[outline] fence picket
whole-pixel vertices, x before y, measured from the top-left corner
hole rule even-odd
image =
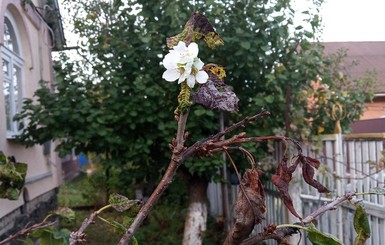
[[[329,171],[320,171],[316,179],[329,188],[332,192],[332,196],[339,196],[349,191],[366,192],[375,187],[384,187],[385,175],[385,170],[379,171],[374,167],[374,163],[378,163],[383,157],[381,153],[384,149],[385,137],[385,133],[368,137],[359,135],[329,135],[323,138],[323,149],[316,154],[314,152],[311,145],[304,146],[303,152],[308,155],[319,159],[323,165]],[[317,227],[324,232],[330,233],[341,239],[346,245],[353,244],[356,233],[353,226],[354,206],[348,203],[345,203],[334,211],[327,212],[317,219],[318,223]],[[385,195],[372,196],[364,195],[364,204],[366,209],[371,227],[372,235],[365,244],[368,245],[385,245]],[[283,203],[276,188],[269,182],[265,184],[267,212],[266,219],[261,225],[257,226],[254,232],[261,232],[266,224],[281,224],[288,223],[288,212]],[[326,195],[321,195],[316,190],[305,183],[301,183],[300,188],[296,193],[300,194],[302,205],[302,216],[305,217],[317,209],[325,202],[331,201],[330,196]],[[211,185],[209,194],[211,213],[215,215],[221,215],[222,209],[222,203],[220,185]],[[281,159],[283,150],[282,145],[277,145],[276,150],[273,156],[277,162]],[[230,206],[234,205],[235,201],[237,186],[232,186],[229,193],[231,202]],[[306,239],[302,239],[301,244],[312,244]],[[273,241],[266,241],[266,244],[277,244]]]

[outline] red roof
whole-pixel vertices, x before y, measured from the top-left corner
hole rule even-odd
[[[338,50],[343,49],[347,50],[347,56],[345,62],[349,75],[354,79],[358,78],[364,74],[368,70],[375,70],[377,74],[377,80],[375,88],[375,94],[385,94],[385,41],[375,41],[371,42],[323,42],[322,45],[326,47],[324,51],[326,55],[338,52]],[[353,61],[359,62],[357,66],[350,66]]]

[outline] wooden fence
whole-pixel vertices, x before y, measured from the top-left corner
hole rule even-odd
[[[313,188],[302,181],[293,182],[292,196],[297,210],[304,218],[326,202],[349,191],[366,192],[376,187],[385,188],[384,153],[385,134],[346,135],[337,134],[333,135],[327,135],[323,137],[321,150],[317,153],[312,150],[312,145],[303,146],[304,154],[319,159],[322,164],[317,174],[317,179],[332,191],[331,195],[320,194]],[[324,232],[330,233],[336,236],[347,245],[354,243],[355,233],[353,226],[354,206],[348,203],[337,209],[326,213],[317,219],[317,228]],[[364,244],[371,245],[385,245],[385,195],[366,195],[361,198],[368,216],[371,228],[371,238]],[[256,227],[255,232],[260,232],[266,224],[275,224],[292,223],[294,219],[290,218],[290,215],[284,206],[275,187],[270,184],[265,184],[267,212],[266,219],[263,224]],[[210,210],[213,215],[223,215],[221,189],[219,185],[211,184],[209,188]],[[229,192],[229,206],[233,206],[236,197],[237,187],[232,185]],[[274,158],[280,159],[281,155],[280,147],[276,147]],[[302,244],[311,244],[307,239],[302,239]],[[275,242],[268,242],[268,244],[275,244]]]

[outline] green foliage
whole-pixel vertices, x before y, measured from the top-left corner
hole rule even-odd
[[[356,204],[356,208],[354,216],[354,228],[357,234],[357,235],[354,241],[354,245],[364,245],[366,240],[370,237],[371,233],[370,228],[370,226],[367,214],[363,206],[359,204]]]
[[[109,198],[109,202],[115,210],[119,212],[123,212],[131,208],[136,205],[140,204],[141,203],[137,200],[131,200],[124,196],[120,195],[116,193],[112,193]]]
[[[59,217],[68,221],[73,221],[75,218],[75,212],[71,209],[67,207],[59,207],[59,208],[53,211],[51,215],[54,215]]]
[[[313,224],[312,224],[308,226],[307,226],[306,230],[308,233],[308,239],[315,245],[343,245],[343,244],[339,239],[334,236],[330,234],[321,232],[322,231],[317,230]]]
[[[24,163],[16,163],[10,162],[8,158],[4,154],[1,150],[0,152],[0,198],[3,198],[11,200],[17,200],[21,193],[24,186],[28,165]]]
[[[27,237],[22,241],[24,245],[33,245],[38,238],[39,244],[44,245],[68,245],[71,231],[65,228],[60,229],[56,227],[53,222],[50,226],[47,226],[47,219],[52,216],[58,217],[60,221],[69,222],[73,222],[75,218],[75,213],[72,209],[63,207],[55,210],[48,214],[44,220],[40,223],[26,228],[27,230],[30,229],[27,233],[25,231],[23,235],[27,235]]]
[[[322,0],[314,1],[315,9],[303,12],[309,27],[295,26],[293,20],[294,12],[289,1],[274,0],[268,1],[200,1],[194,6],[188,1],[105,1],[98,0],[73,2],[66,8],[73,17],[74,32],[80,36],[78,52],[82,58],[75,61],[63,53],[56,68],[58,77],[53,90],[50,83],[43,82],[35,94],[35,100],[26,99],[22,112],[15,119],[29,121],[19,139],[29,145],[44,143],[48,140],[60,140],[56,150],[65,155],[74,148],[77,153],[94,152],[101,155],[105,168],[118,170],[121,185],[141,180],[157,179],[164,169],[170,155],[168,144],[176,130],[177,125],[173,118],[173,112],[177,105],[178,86],[160,79],[164,70],[160,63],[166,52],[166,38],[174,36],[182,30],[185,23],[194,10],[200,10],[206,15],[224,41],[224,45],[211,50],[205,45],[200,45],[200,56],[205,63],[225,64],[227,71],[226,83],[232,86],[240,100],[238,114],[228,116],[228,123],[250,114],[254,114],[262,107],[272,112],[272,116],[261,121],[252,131],[252,135],[268,135],[283,129],[292,136],[304,138],[319,131],[314,129],[319,122],[324,122],[324,132],[330,132],[334,127],[329,110],[323,109],[308,113],[302,91],[309,89],[310,82],[320,75],[331,88],[335,81],[335,73],[330,74],[329,69],[333,62],[323,58],[322,47],[314,40],[320,23],[317,11]],[[187,130],[194,133],[187,139],[186,145],[218,131],[218,114],[198,106],[192,106]],[[361,113],[367,92],[352,88],[347,95],[342,92],[335,97],[350,115],[341,119],[342,125],[347,125]],[[209,179],[215,178],[218,161],[211,161],[187,164],[190,173],[204,175]],[[312,125],[303,119],[318,116]],[[337,87],[332,90],[339,93],[342,88]]]
[[[325,133],[333,133],[336,125],[336,121],[340,121],[342,129],[346,132],[351,122],[358,120],[366,106],[366,101],[373,99],[373,87],[376,76],[373,72],[368,71],[362,78],[355,80],[351,80],[347,74],[343,74],[342,71],[346,70],[346,66],[353,66],[357,64],[343,64],[343,61],[347,54],[345,50],[341,50],[335,54],[324,58],[322,71],[322,77],[317,77],[306,84],[297,98],[298,102],[303,103],[303,108],[296,111],[299,120],[294,120],[295,127],[294,131],[301,132],[301,128],[306,128],[307,132],[302,132],[304,138],[308,138],[309,134],[314,135]]]
[[[45,228],[37,230],[31,233],[27,239],[23,241],[23,245],[30,245],[34,244],[33,240],[31,238],[39,239],[41,245],[69,245],[69,241],[70,231],[67,229],[61,229],[59,230],[53,227],[47,227],[49,228]]]
[[[170,203],[167,205],[161,205],[150,214],[148,218],[148,221],[142,229],[135,234],[139,244],[162,244],[177,245],[181,243],[183,236],[183,223],[185,212],[187,210],[181,210],[181,207]]]

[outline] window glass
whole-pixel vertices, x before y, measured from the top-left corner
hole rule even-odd
[[[10,50],[16,53],[19,53],[18,46],[16,40],[16,36],[15,31],[9,19],[6,17],[4,21],[4,46],[8,48]]]
[[[17,122],[13,121],[14,116],[19,112],[22,106],[23,86],[23,74],[22,74],[24,62],[20,54],[18,32],[12,17],[8,13],[4,18],[4,44],[1,49],[3,72],[3,92],[5,103],[5,118],[6,122],[7,132],[7,137],[12,137],[18,133],[18,126]]]

